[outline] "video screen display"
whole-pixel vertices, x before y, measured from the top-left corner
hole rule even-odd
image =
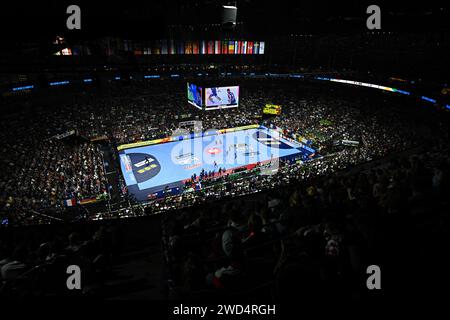
[[[187,92],[188,102],[196,107],[201,109],[203,105],[202,101],[202,97],[203,89],[199,87],[192,83],[187,83]]]
[[[274,115],[280,115],[281,113],[281,106],[279,105],[270,104],[266,104],[263,110],[263,114]]]
[[[239,103],[239,86],[233,86],[229,87],[218,87],[206,88],[205,95],[205,105],[207,110],[222,108],[237,107]]]

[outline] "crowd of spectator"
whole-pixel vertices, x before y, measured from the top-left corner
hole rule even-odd
[[[34,297],[77,297],[97,295],[104,285],[106,279],[111,276],[111,268],[119,249],[117,227],[104,225],[98,226],[68,227],[67,225],[56,230],[46,232],[42,230],[30,230],[26,233],[4,232],[0,237],[0,296],[4,302],[7,299],[30,299]],[[81,271],[80,285],[82,282],[82,290],[68,290],[66,285],[68,276],[67,269],[70,265],[78,266]]]
[[[103,156],[97,145],[70,136],[65,139],[47,135],[46,125],[50,125],[50,120],[43,115],[37,118],[14,118],[2,120],[2,151],[4,155],[0,161],[2,167],[0,183],[0,202],[4,213],[14,215],[13,219],[19,224],[37,223],[41,217],[39,213],[45,211],[54,213],[57,217],[61,215],[67,205],[65,201],[74,201],[71,205],[83,200],[93,198],[107,192],[107,183],[103,161]]]
[[[100,137],[115,157],[117,145],[170,136],[184,119],[201,121],[203,129],[219,129],[251,124],[280,127],[287,138],[294,134],[309,138],[322,156],[305,163],[289,163],[281,160],[275,171],[270,162],[248,170],[202,174],[201,190],[194,190],[187,184],[184,193],[153,200],[144,206],[133,204],[119,175],[119,189],[132,206],[102,214],[101,218],[128,217],[161,212],[164,254],[167,270],[167,297],[206,301],[218,298],[274,299],[287,301],[291,298],[346,300],[362,299],[368,293],[365,287],[366,267],[375,261],[397,271],[395,263],[401,261],[415,262],[417,256],[435,259],[432,267],[420,264],[417,268],[431,268],[430,273],[442,274],[447,266],[435,253],[445,249],[445,235],[448,231],[449,149],[445,119],[431,114],[433,127],[429,129],[427,115],[419,119],[423,126],[417,126],[417,115],[408,116],[402,109],[404,102],[386,97],[347,97],[340,92],[325,93],[320,89],[284,83],[258,81],[248,84],[242,94],[239,108],[204,113],[184,103],[183,93],[162,94],[163,87],[140,85],[115,89],[111,95],[97,97],[87,93],[70,103],[53,108],[39,107],[31,114],[17,113],[2,119],[2,151],[0,189],[1,218],[14,216],[16,224],[35,224],[43,221],[41,212],[64,216],[64,200],[90,198],[110,190],[104,167],[118,170],[118,163],[105,164],[104,159],[105,146],[92,142]],[[68,264],[81,265],[86,272],[87,282],[91,288],[99,287],[110,274],[115,248],[113,230],[100,225],[96,232],[63,234],[62,238],[52,235],[29,239],[0,238],[0,296],[66,295],[64,267]],[[266,118],[261,113],[264,103],[282,104],[282,116]],[[344,139],[359,141],[358,147],[335,147],[335,142]],[[166,88],[173,92],[178,84],[170,83]],[[76,131],[63,138],[57,134]]]
[[[203,112],[185,103],[185,82],[157,82],[150,85],[144,83],[114,87],[106,94],[86,92],[72,101],[53,107],[45,105],[33,106],[32,110],[19,111],[3,119],[1,136],[4,157],[0,160],[3,168],[0,183],[0,203],[3,215],[12,215],[21,223],[36,223],[42,217],[36,213],[45,211],[64,212],[64,201],[71,198],[77,201],[107,193],[111,186],[106,177],[103,150],[90,139],[101,139],[107,143],[117,163],[116,147],[121,144],[166,137],[179,129],[179,122],[186,120],[200,121],[203,130],[228,128],[251,124],[260,124],[282,128],[286,136],[299,135],[311,140],[315,149],[324,157],[306,165],[281,163],[279,171],[269,176],[255,175],[255,171],[241,173],[237,176],[230,173],[211,176],[201,192],[186,193],[176,198],[170,197],[150,203],[150,213],[189,205],[209,199],[217,199],[223,196],[251,193],[276,187],[312,176],[320,176],[421,144],[430,135],[418,130],[415,122],[397,110],[404,103],[385,97],[358,95],[347,96],[341,92],[329,91],[291,81],[253,80],[242,84],[240,107],[236,108]],[[262,107],[267,103],[276,103],[282,105],[282,115],[268,119],[262,116]],[[358,141],[359,147],[336,150],[331,147],[342,139]],[[56,135],[75,130],[75,139],[59,139]],[[119,177],[119,190],[126,191],[123,179]]]
[[[322,301],[359,301],[367,296],[366,269],[371,264],[383,265],[383,270],[391,274],[391,286],[386,289],[394,298],[398,289],[403,293],[433,287],[443,279],[431,274],[444,274],[448,264],[441,254],[449,227],[448,211],[449,171],[448,142],[441,140],[421,150],[403,156],[362,167],[355,172],[342,171],[306,178],[283,189],[279,188],[251,197],[243,197],[223,203],[210,203],[163,216],[163,226],[165,257],[169,268],[168,283],[170,299],[204,301],[220,299],[255,300],[273,299],[284,302],[294,300],[301,303]],[[429,275],[428,283],[408,282],[414,271]]]

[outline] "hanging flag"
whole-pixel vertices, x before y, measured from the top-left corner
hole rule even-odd
[[[195,54],[199,54],[199,42],[197,41],[193,41],[192,44],[192,53]]]
[[[214,53],[216,54],[220,54],[221,52],[221,42],[216,40],[215,42],[215,46]]]
[[[228,54],[234,54],[234,41],[229,41],[228,50]]]
[[[174,42],[174,40],[170,40],[169,43],[169,54],[176,54],[175,40]]]
[[[265,48],[265,42],[260,42],[259,47],[259,54],[264,54]]]
[[[208,41],[208,45],[207,54],[214,54],[214,41]]]
[[[73,206],[74,206],[76,205],[76,201],[73,197],[72,199],[68,199],[64,201],[64,205],[68,207]]]
[[[202,54],[206,54],[207,52],[207,47],[206,42],[207,41],[203,40],[201,42],[201,48],[200,53]]]
[[[161,50],[161,54],[168,54],[168,50],[167,41],[165,40],[161,40],[160,43]]]

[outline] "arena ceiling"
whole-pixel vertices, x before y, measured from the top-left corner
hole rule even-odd
[[[8,38],[32,39],[53,37],[57,33],[67,33],[65,26],[67,5],[78,4],[82,10],[82,31],[72,31],[72,35],[85,38],[104,36],[124,36],[136,38],[160,38],[168,35],[171,26],[183,26],[184,30],[198,31],[220,23],[220,7],[226,1],[216,0],[185,0],[139,1],[135,0],[121,1],[88,1],[49,0],[20,2],[16,1],[3,2],[0,12],[0,21],[3,37]],[[359,1],[355,0],[339,1],[281,1],[255,0],[237,0],[238,12],[237,20],[240,25],[239,31],[253,35],[267,37],[300,33],[313,33],[360,32],[364,30],[367,17],[366,8],[374,1]],[[406,1],[402,0],[384,4],[378,3],[382,10],[382,28],[387,31],[439,31],[448,30],[450,18],[448,5],[444,3]]]
[[[232,30],[221,28],[221,4],[236,2],[223,0],[135,0],[121,1],[53,0],[23,2],[15,1],[3,2],[0,11],[0,27],[2,31],[2,48],[0,52],[0,66],[9,70],[13,60],[17,60],[17,64],[35,64],[30,58],[35,58],[45,67],[48,58],[55,49],[53,42],[57,35],[63,36],[70,43],[88,43],[90,47],[102,46],[101,38],[107,37],[137,40],[180,39],[256,39],[269,42],[265,63],[276,64],[280,62],[311,66],[319,65],[331,68],[349,68],[367,71],[381,71],[394,69],[407,73],[411,70],[419,74],[432,73],[434,78],[436,73],[448,74],[443,66],[450,48],[449,26],[450,18],[449,5],[443,2],[416,2],[404,0],[386,3],[365,0],[327,1],[322,0],[310,1],[236,0],[238,9],[236,28]],[[366,26],[367,6],[376,2],[381,8],[381,30],[370,33]],[[67,7],[75,3],[81,7],[81,30],[70,30],[66,29]]]

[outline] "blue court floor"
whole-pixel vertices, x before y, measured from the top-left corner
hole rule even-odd
[[[183,185],[184,181],[191,178],[194,174],[198,177],[202,171],[218,173],[219,168],[228,172],[234,169],[258,163],[270,161],[288,157],[306,161],[311,154],[316,153],[312,149],[295,142],[289,141],[279,136],[275,131],[262,127],[257,129],[250,129],[213,135],[200,136],[195,138],[127,149],[119,152],[121,169],[128,190],[139,201],[145,201],[159,192],[173,188],[179,190]]]

